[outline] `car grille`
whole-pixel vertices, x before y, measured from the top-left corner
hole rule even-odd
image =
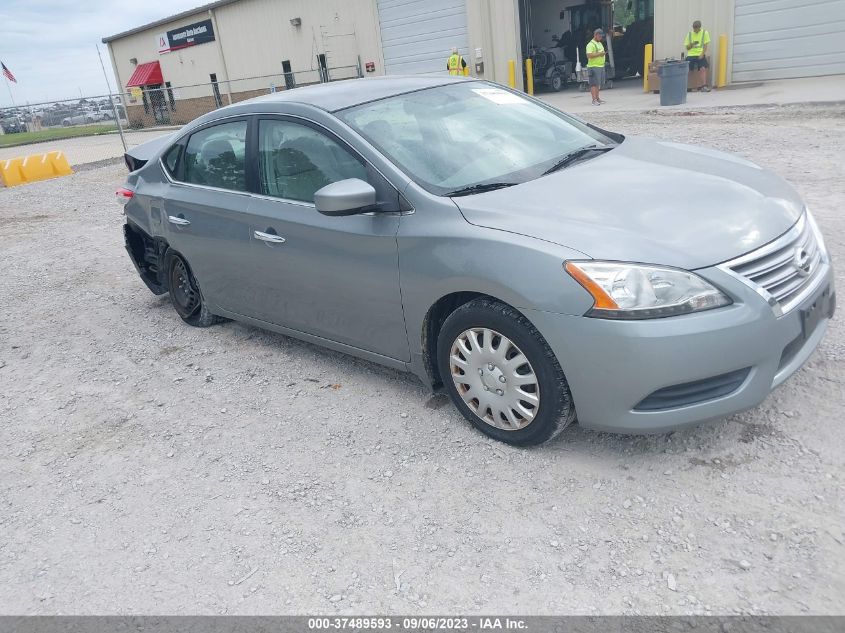
[[[804,215],[792,229],[780,238],[738,259],[726,264],[728,268],[765,292],[772,305],[778,304],[784,314],[796,305],[802,297],[802,292],[814,279],[817,272],[821,269],[822,253],[809,222]]]

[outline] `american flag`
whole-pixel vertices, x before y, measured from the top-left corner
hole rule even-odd
[[[0,66],[2,67],[2,74],[9,80],[15,83],[17,83],[16,79],[9,69],[6,67],[4,63],[0,62]]]

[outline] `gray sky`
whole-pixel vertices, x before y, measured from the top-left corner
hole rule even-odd
[[[206,4],[208,0],[0,0],[0,59],[16,77],[17,83],[9,83],[16,104],[66,98],[79,98],[80,90],[84,96],[106,94],[105,82],[94,45],[99,44],[112,89],[115,84],[107,49],[101,42],[102,38],[182,11]],[[11,105],[9,91],[4,84],[0,89],[0,107]]]

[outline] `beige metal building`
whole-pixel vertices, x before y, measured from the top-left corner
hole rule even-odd
[[[222,0],[105,38],[118,83],[126,92],[130,118],[179,123],[192,119],[198,112],[276,89],[361,75],[445,73],[445,62],[453,45],[464,55],[472,75],[507,84],[509,60],[515,60],[515,84],[523,87],[523,59],[543,49],[573,61],[596,25],[609,30],[615,25],[612,0]],[[632,0],[625,4],[638,20],[623,34],[619,28],[613,38],[618,76],[627,57],[627,72],[642,70],[642,42],[654,40],[654,58],[680,57],[684,53],[683,40],[694,19],[700,19],[713,38],[711,49],[713,68],[719,64],[717,40],[721,33],[728,37],[727,81],[747,81],[845,73],[845,48],[838,43],[845,20],[845,0]],[[640,39],[631,39],[636,29]]]

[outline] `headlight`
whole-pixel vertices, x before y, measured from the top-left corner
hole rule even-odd
[[[723,293],[694,273],[677,269],[646,265],[590,261],[570,262],[565,263],[565,268],[592,296],[595,303],[586,316],[613,319],[644,319],[665,317],[691,313],[729,305],[732,301]]]

